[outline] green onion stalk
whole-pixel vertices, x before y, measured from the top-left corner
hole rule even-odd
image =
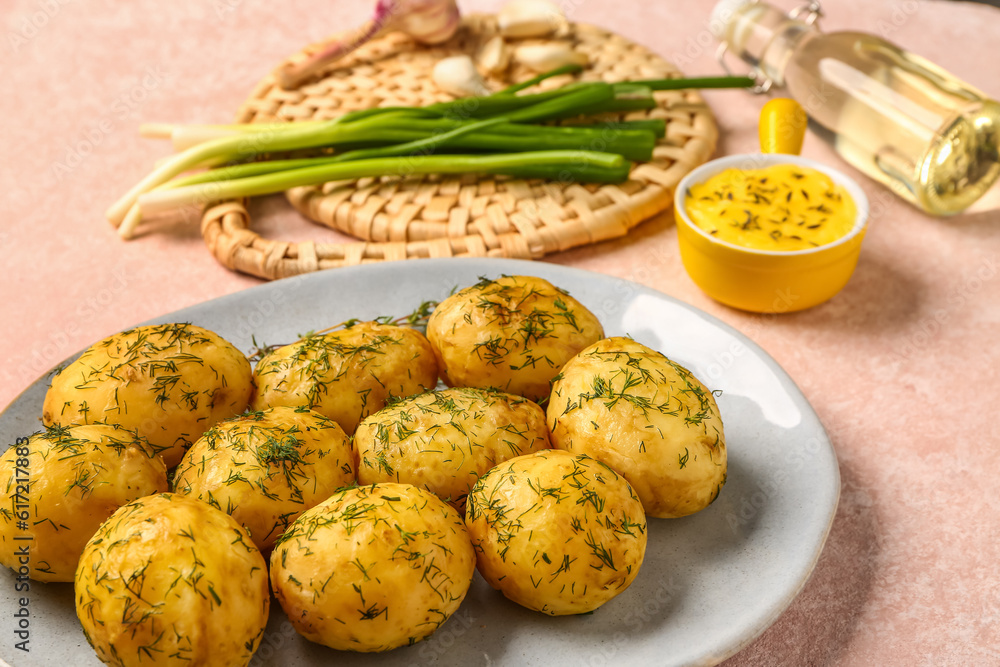
[[[140,195],[138,204],[144,213],[155,213],[189,204],[251,196],[271,194],[302,186],[334,181],[395,174],[402,176],[429,174],[463,174],[504,175],[522,178],[545,178],[564,181],[606,183],[618,183],[627,179],[632,164],[621,155],[587,150],[554,150],[490,155],[443,155],[362,159],[343,162],[327,161],[321,164],[288,169],[283,171],[156,190]]]
[[[654,108],[654,91],[693,88],[750,87],[754,81],[747,77],[648,80],[623,83],[581,82],[534,94],[517,94],[551,76],[580,70],[568,65],[486,97],[467,98],[421,107],[389,107],[350,112],[332,120],[289,123],[183,126],[147,126],[146,134],[171,137],[183,150],[161,163],[108,209],[107,216],[123,238],[131,237],[144,216],[177,207],[273,193],[329,181],[393,175],[454,174],[468,173],[579,182],[615,183],[627,180],[633,162],[650,161],[657,139],[664,136],[666,124],[660,119],[600,123],[589,116]],[[551,125],[553,121],[569,121],[562,125]]]

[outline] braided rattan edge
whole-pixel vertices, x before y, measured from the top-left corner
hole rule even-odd
[[[617,118],[665,118],[668,132],[655,148],[653,161],[635,166],[628,182],[618,185],[592,185],[497,178],[388,176],[295,189],[287,192],[291,204],[310,219],[360,239],[345,243],[289,242],[267,239],[250,229],[250,216],[243,201],[231,201],[208,206],[202,217],[202,234],[211,252],[226,267],[270,280],[320,270],[388,260],[449,257],[494,257],[536,259],[552,253],[621,236],[672,205],[674,188],[683,176],[713,154],[718,131],[710,110],[696,91],[657,91],[658,108]],[[420,47],[401,34],[388,35],[362,48],[321,80],[290,92],[276,87],[273,75],[264,78],[237,114],[237,122],[266,122],[334,117],[352,109],[400,104],[419,105],[450,99],[430,82],[428,63],[453,52],[470,53],[496,32],[494,17],[476,15],[464,18],[465,25],[452,41],[438,47]],[[613,81],[681,76],[677,69],[645,48],[593,26],[573,23],[561,39],[572,39],[576,48],[587,52],[592,62],[581,78]],[[513,68],[506,78],[490,81],[494,88],[532,76],[530,72]],[[564,85],[570,78],[562,77],[544,82],[543,87]]]

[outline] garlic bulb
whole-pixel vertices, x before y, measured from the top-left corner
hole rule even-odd
[[[490,92],[470,57],[466,55],[461,55],[442,59],[435,66],[433,70],[433,79],[436,85],[443,90],[457,97],[488,95]]]
[[[376,7],[376,20],[383,15],[387,30],[400,30],[423,44],[438,44],[448,40],[455,34],[460,22],[460,13],[455,0],[381,0]]]
[[[434,44],[444,42],[454,34],[460,25],[461,17],[456,0],[378,0],[373,17],[362,26],[339,39],[332,41],[303,61],[296,63],[286,63],[276,71],[276,78],[281,88],[292,89],[320,72],[331,63],[347,55],[370,40],[388,32],[402,31],[421,43]]]
[[[511,0],[500,11],[497,16],[499,28],[502,35],[513,38],[542,37],[552,34],[561,26],[565,19],[559,7],[548,0]]]

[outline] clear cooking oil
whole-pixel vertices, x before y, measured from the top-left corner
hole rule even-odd
[[[876,36],[859,32],[822,33],[814,23],[815,15],[791,15],[764,3],[747,0],[724,0],[716,7],[712,26],[728,49],[756,68],[771,85],[782,86],[808,111],[812,127],[829,140],[846,161],[925,211],[939,216],[959,213],[978,199],[1000,178],[1000,105],[939,67]]]

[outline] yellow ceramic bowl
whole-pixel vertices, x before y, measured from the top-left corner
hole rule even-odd
[[[773,313],[800,310],[814,306],[831,298],[843,288],[854,271],[867,225],[869,206],[866,195],[857,183],[845,175],[819,162],[787,154],[742,154],[715,159],[693,170],[678,185],[675,198],[675,208],[681,257],[686,270],[694,282],[711,297],[724,304],[747,311]],[[695,225],[687,213],[685,202],[688,189],[727,169],[754,169],[779,164],[790,163],[822,171],[846,190],[854,200],[858,213],[854,227],[848,234],[831,243],[811,249],[794,251],[772,251],[752,249],[716,239]]]

